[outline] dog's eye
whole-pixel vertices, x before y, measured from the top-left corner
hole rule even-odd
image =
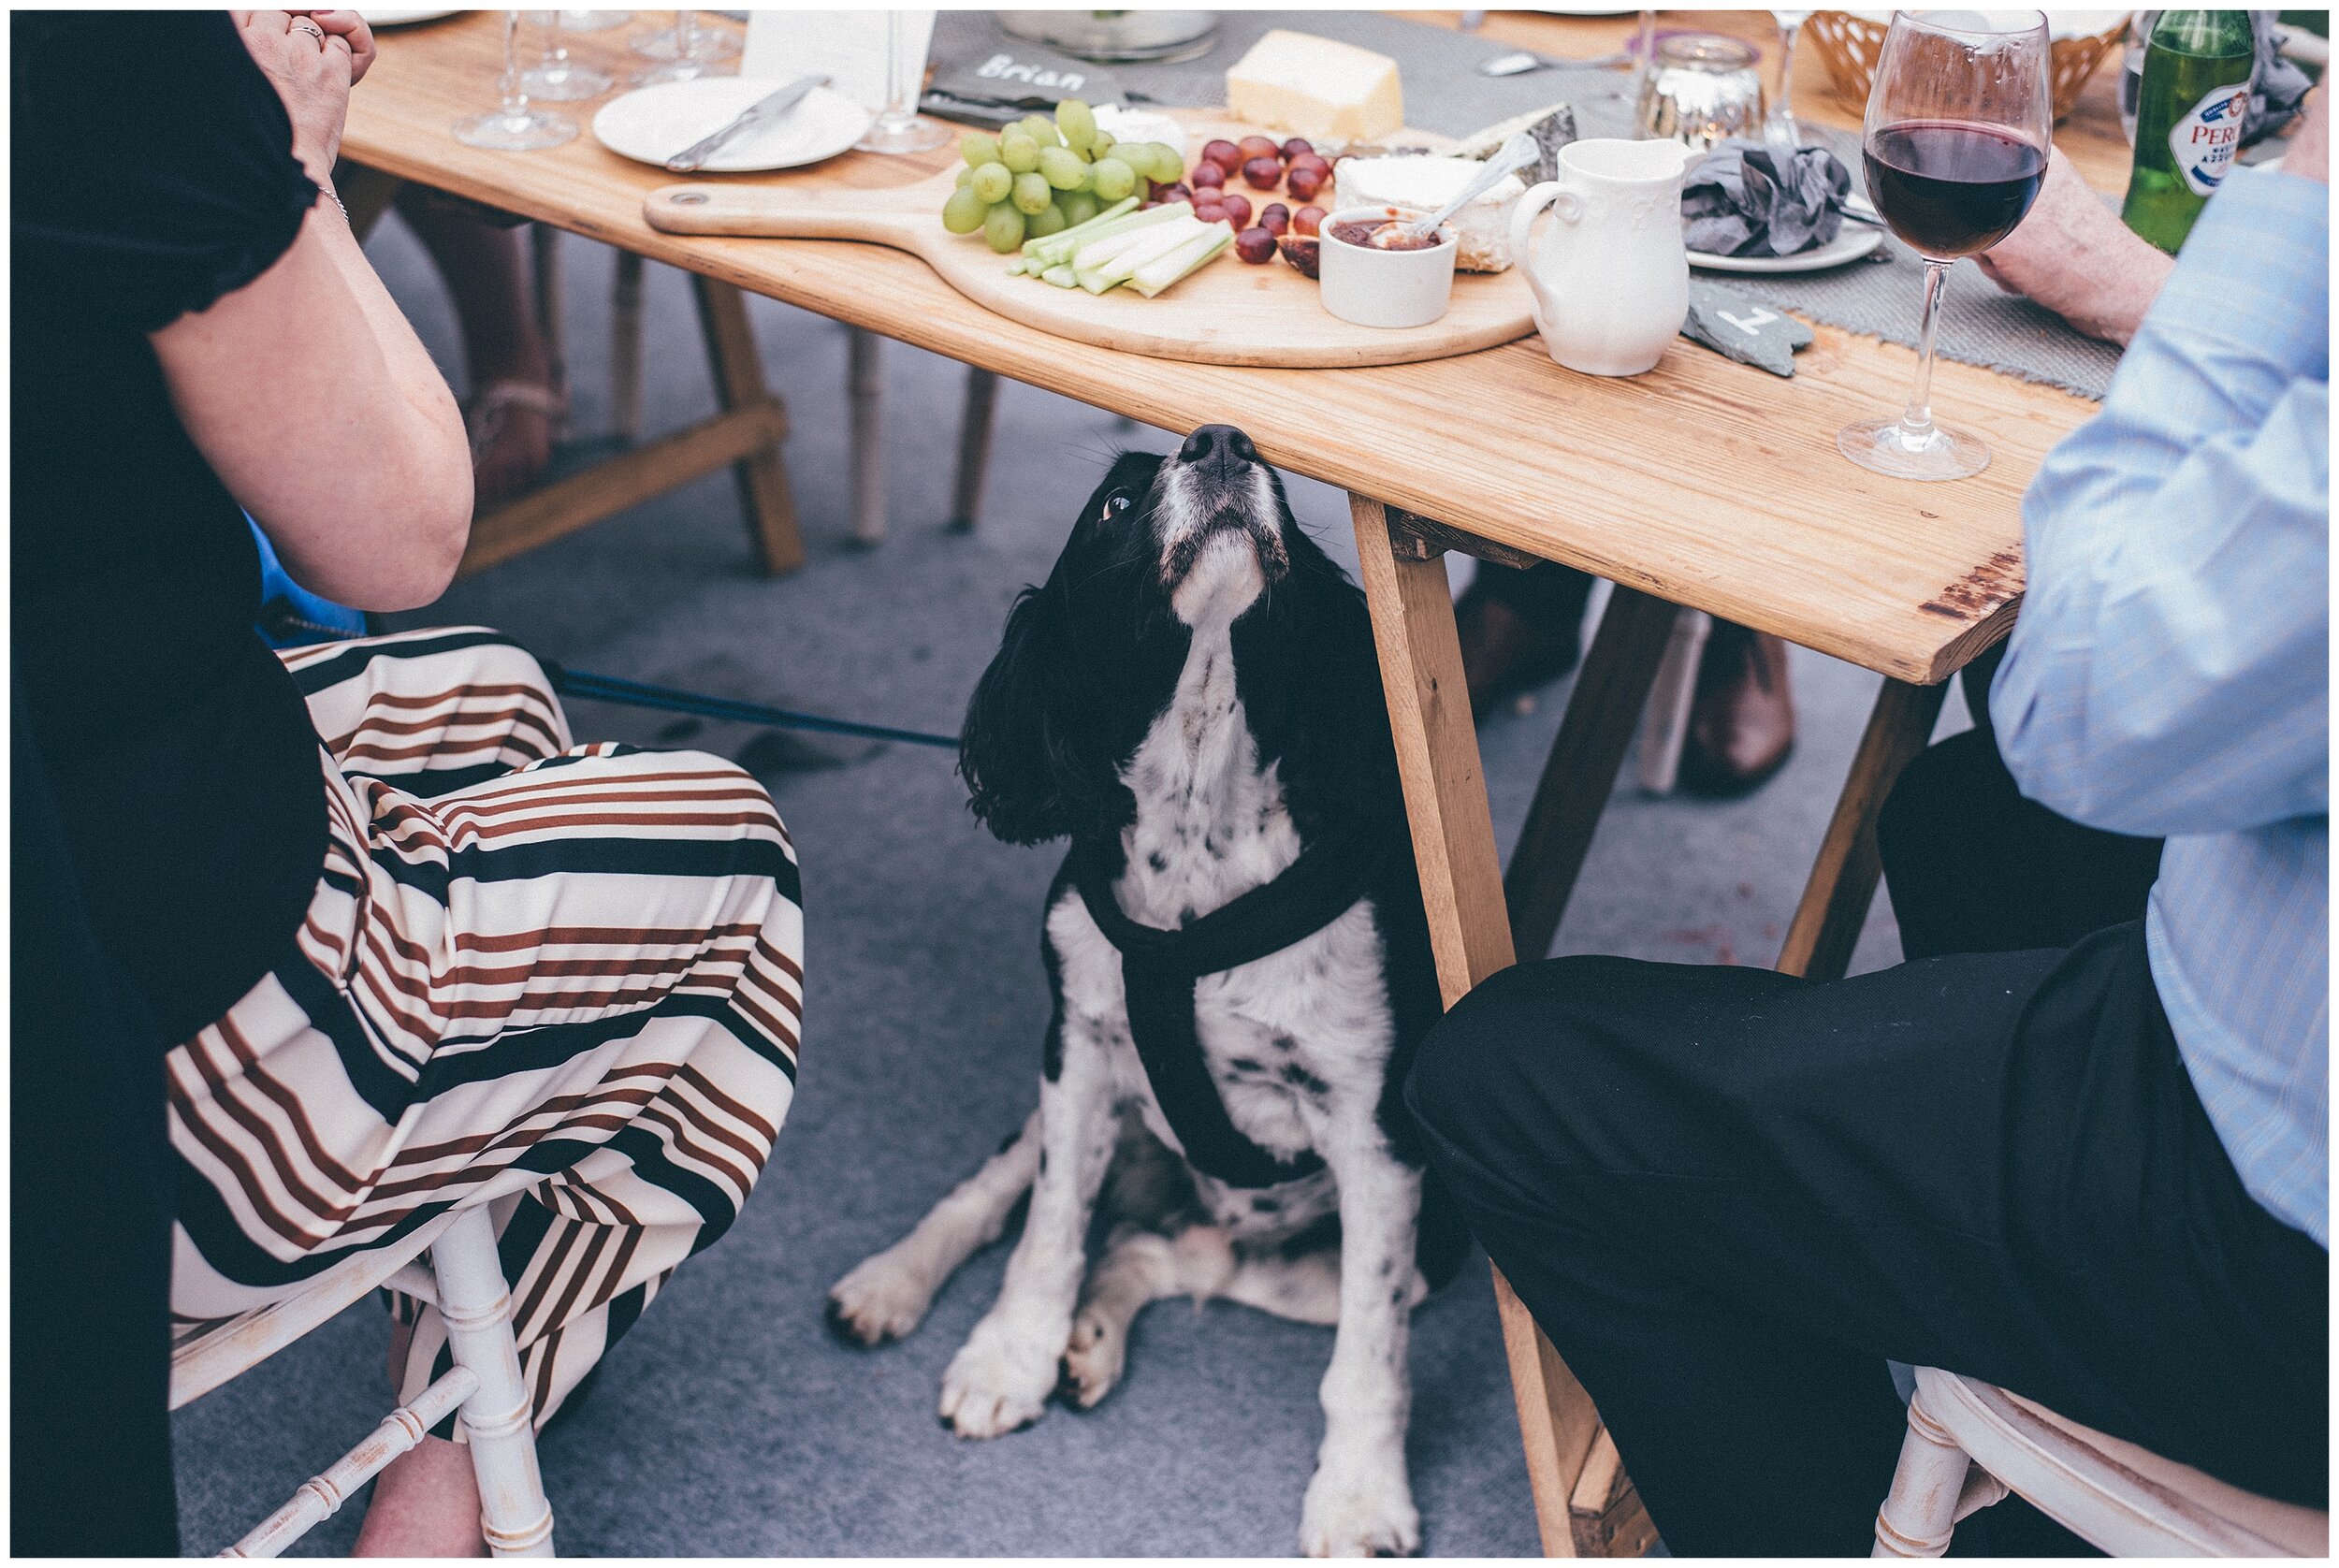
[[[1129,499],[1122,495],[1113,495],[1106,502],[1101,516],[1106,517],[1127,510],[1130,504]]]

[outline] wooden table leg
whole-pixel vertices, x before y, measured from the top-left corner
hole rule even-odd
[[[849,327],[849,371],[850,505],[852,537],[858,544],[869,545],[882,542],[887,526],[886,448],[882,413],[883,387],[882,336],[864,328]]]
[[[1504,882],[1515,952],[1533,960],[1547,955],[1608,800],[1679,613],[1677,605],[1617,584],[1572,693]]]
[[[559,254],[561,231],[552,225],[538,223],[529,225],[532,301],[539,332],[545,345],[553,388],[565,393],[568,385],[565,334],[565,294]]]
[[[1444,1000],[1449,1007],[1483,979],[1514,962],[1488,800],[1442,555],[1401,556],[1392,545],[1389,516],[1380,502],[1351,494],[1351,511]],[[1591,1401],[1497,1270],[1496,1294],[1542,1543],[1546,1555],[1566,1557],[1610,1551],[1643,1552],[1653,1534],[1620,1466],[1591,1467],[1603,1435]]]
[[[784,410],[766,387],[743,295],[737,287],[694,273],[691,280],[715,377],[719,405],[727,413],[765,404],[778,414],[777,427],[785,430]],[[777,439],[756,449],[734,465],[743,506],[762,564],[767,573],[776,576],[799,569],[806,559],[788,478]]]
[[[977,526],[982,492],[988,471],[995,425],[999,377],[995,373],[968,366],[965,390],[951,527],[957,531],[970,531]]]
[[[1946,683],[1923,688],[1887,677],[1880,692],[1776,965],[1780,971],[1823,981],[1840,979],[1848,967],[1881,875],[1875,823],[1886,797],[1904,766],[1926,747],[1946,691]]]
[[[639,439],[644,374],[643,369],[645,259],[636,253],[620,249],[616,253],[612,297],[610,369],[611,430],[617,439],[629,444]]]

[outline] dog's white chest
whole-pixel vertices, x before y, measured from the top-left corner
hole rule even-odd
[[[1286,1158],[1322,1144],[1336,1098],[1376,1104],[1392,1037],[1381,941],[1368,905],[1358,903],[1319,931],[1275,953],[1196,981],[1196,1031],[1211,1078],[1237,1130],[1271,1154]],[[1298,858],[1301,846],[1272,766],[1263,770],[1235,688],[1233,659],[1224,627],[1198,629],[1177,690],[1122,775],[1137,800],[1136,822],[1123,835],[1127,867],[1115,891],[1126,914],[1141,924],[1171,930],[1272,879]],[[1067,1004],[1111,1041],[1121,1093],[1140,1108],[1152,1131],[1173,1150],[1182,1146],[1155,1102],[1129,1032],[1119,954],[1090,918],[1077,893],[1068,892],[1048,917]]]

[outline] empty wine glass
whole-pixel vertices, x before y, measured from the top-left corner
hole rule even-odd
[[[941,124],[916,117],[923,81],[924,51],[910,50],[908,37],[916,13],[890,9],[887,13],[886,102],[868,132],[856,145],[857,150],[884,153],[910,153],[934,150],[952,140],[952,134]]]
[[[500,80],[501,105],[496,110],[461,120],[453,129],[458,139],[468,145],[493,150],[536,150],[563,144],[578,135],[577,123],[557,113],[532,109],[524,89],[516,39],[521,12],[514,9],[505,11],[503,28],[503,63]]]
[[[699,24],[696,11],[677,10],[674,26],[634,39],[632,51],[646,58],[669,62],[665,66],[643,72],[634,78],[635,86],[652,85],[664,81],[686,80],[717,74],[713,67],[719,63],[737,57],[743,50],[740,39],[727,31],[710,30]]]
[[[614,80],[606,73],[573,63],[562,31],[571,13],[550,11],[545,51],[538,66],[524,74],[523,86],[534,97],[556,101],[574,101],[595,97],[610,90]]]
[[[1943,282],[1954,260],[1988,250],[2022,222],[2041,188],[2047,167],[2052,124],[2049,37],[2041,11],[1918,13],[1896,11],[1877,63],[1864,126],[1864,165],[1869,197],[1894,234],[1917,251],[1925,268],[1915,388],[1901,417],[1858,422],[1838,432],[1838,446],[1854,464],[1896,477],[1938,481],[1979,473],[1991,458],[1980,437],[1936,425],[1929,392]]]
[[[1809,9],[1773,10],[1771,14],[1779,31],[1779,85],[1764,125],[1765,143],[1793,151],[1801,145],[1800,129],[1792,109],[1794,54],[1800,29],[1811,13]]]

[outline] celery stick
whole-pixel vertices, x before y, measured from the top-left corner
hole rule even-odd
[[[1201,234],[1186,243],[1138,269],[1130,282],[1144,298],[1153,298],[1208,263],[1232,244],[1235,236],[1230,225],[1221,223],[1205,226]]]
[[[1166,223],[1156,223],[1128,229],[1097,240],[1081,248],[1071,261],[1077,269],[1097,270],[1113,260],[1157,240],[1164,235],[1173,233],[1194,222],[1189,215],[1183,218],[1174,217]]]
[[[1039,248],[1029,250],[1028,257],[1041,271],[1048,266],[1069,262],[1077,252],[1088,244],[1131,227],[1147,226],[1161,220],[1152,211],[1141,213],[1130,209],[1111,219],[1101,218],[1077,229],[1068,229],[1028,244]]]
[[[1007,264],[1005,270],[1009,276],[1015,276],[1024,275],[1026,270],[1025,259],[1020,256]]]
[[[1052,265],[1056,261],[1068,261],[1079,267],[1078,254],[1096,245],[1191,216],[1191,204],[1181,202],[1126,214],[1082,236],[1068,248],[1044,252],[1040,254]],[[1051,245],[1068,235],[1070,231],[1049,238],[1042,242]]]
[[[1077,279],[1074,269],[1068,265],[1059,265],[1048,269],[1040,274],[1043,281],[1061,288],[1070,288],[1076,286]]]
[[[1090,294],[1098,296],[1119,285],[1117,281],[1107,281],[1097,272],[1091,270],[1076,271],[1076,282],[1079,286]]]
[[[1040,243],[1049,247],[1067,241],[1075,250],[1097,239],[1191,214],[1191,203],[1167,204],[1141,211],[1129,205],[1137,199],[1130,196],[1078,230],[1069,229],[1043,238]]]
[[[1189,218],[1183,224],[1162,225],[1158,230],[1148,231],[1139,242],[1117,254],[1097,269],[1101,275],[1114,282],[1126,282],[1141,268],[1182,248],[1209,228]]]
[[[1097,237],[1101,227],[1137,211],[1137,198],[1133,196],[1105,209],[1087,223],[1064,229],[1053,235],[1036,238],[1027,241],[1024,248],[1026,254],[1035,258],[1053,249],[1063,247],[1077,249],[1080,244]]]

